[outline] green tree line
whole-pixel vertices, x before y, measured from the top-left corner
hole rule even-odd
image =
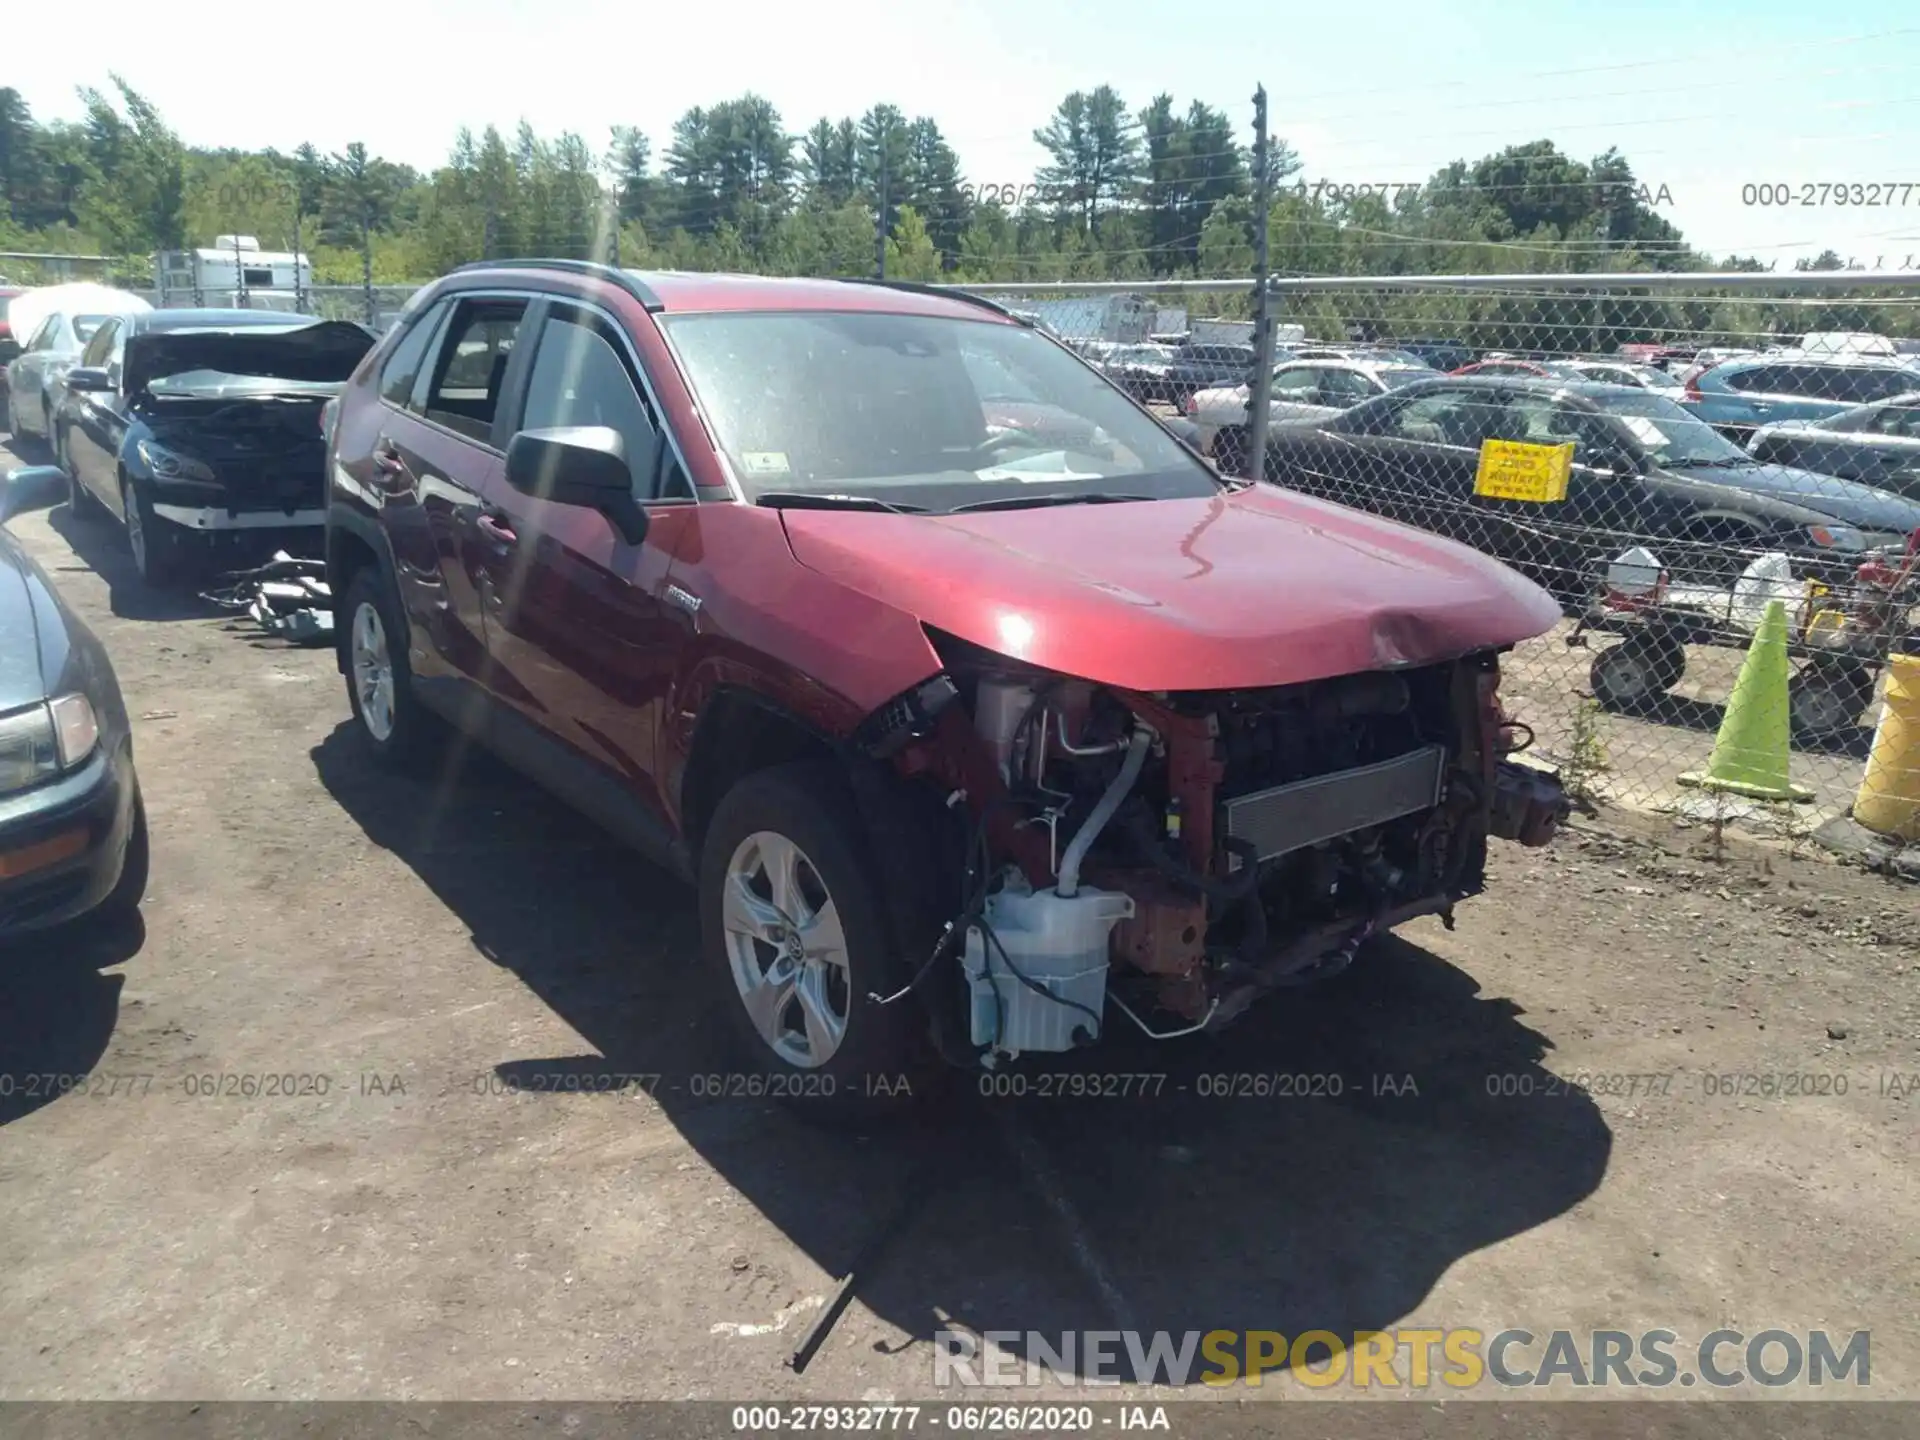
[[[883,245],[888,273],[904,278],[1035,282],[1249,274],[1252,263],[1253,197],[1247,150],[1232,116],[1164,93],[1136,110],[1108,85],[1066,96],[1033,134],[1046,159],[1034,175],[971,182],[936,121],[885,103],[795,132],[768,99],[751,94],[685,112],[661,147],[636,127],[616,126],[598,147],[578,134],[540,135],[531,124],[457,132],[445,163],[428,174],[351,146],[339,153],[188,147],[151,104],[116,75],[106,89],[83,89],[81,120],[37,122],[15,90],[0,90],[0,248],[141,257],[127,267],[140,276],[151,251],[210,243],[216,234],[252,233],[269,249],[306,248],[322,283],[418,281],[470,260],[536,254],[612,259],[627,265],[813,274],[872,274]],[[1269,263],[1281,275],[1702,268],[1712,262],[1692,250],[1618,152],[1580,162],[1541,140],[1445,167],[1426,182],[1385,191],[1302,182],[1299,155],[1276,139]]]

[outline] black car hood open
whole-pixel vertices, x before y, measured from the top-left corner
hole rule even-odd
[[[299,382],[344,382],[377,340],[367,330],[351,322],[321,321],[290,331],[253,330],[157,332],[136,333],[128,338],[124,358],[124,385],[128,396],[144,393],[154,380],[199,369]]]

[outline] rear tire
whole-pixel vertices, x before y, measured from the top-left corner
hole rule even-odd
[[[434,717],[422,708],[414,692],[408,653],[408,631],[397,604],[377,567],[369,565],[361,567],[350,580],[336,623],[345,625],[339,642],[357,731],[377,764],[394,770],[412,768],[431,750],[438,736]]]
[[[722,798],[707,828],[698,873],[703,956],[744,1060],[757,1079],[746,1092],[786,1101],[807,1115],[831,1118],[902,1113],[929,1094],[938,1071],[925,1011],[914,995],[882,1007],[869,996],[897,992],[914,968],[899,953],[876,887],[875,870],[846,778],[833,762],[802,762],[748,774]]]

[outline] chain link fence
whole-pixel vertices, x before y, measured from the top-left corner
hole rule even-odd
[[[1189,435],[1224,472],[1251,477],[1250,419],[1264,389],[1269,420],[1261,478],[1275,486],[1373,513],[1473,547],[1541,583],[1561,605],[1561,623],[1507,657],[1503,694],[1532,731],[1532,748],[1584,798],[1801,832],[1876,796],[1920,794],[1920,660],[1898,658],[1915,647],[1920,481],[1920,284],[1910,277],[1794,273],[1729,275],[1333,277],[1271,281],[1275,366],[1256,375],[1248,282],[1189,282],[1186,286],[977,287],[1044,326]],[[1889,676],[1912,719],[1874,748]],[[1285,604],[1284,557],[1276,557],[1276,604]]]

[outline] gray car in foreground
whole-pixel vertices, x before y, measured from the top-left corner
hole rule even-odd
[[[17,932],[45,928],[96,911],[126,914],[137,909],[147,881],[148,843],[145,815],[134,767],[131,728],[113,668],[100,642],[62,600],[40,567],[0,528],[0,939]],[[60,475],[48,467],[12,471],[0,496],[12,496],[35,486],[58,488]]]

